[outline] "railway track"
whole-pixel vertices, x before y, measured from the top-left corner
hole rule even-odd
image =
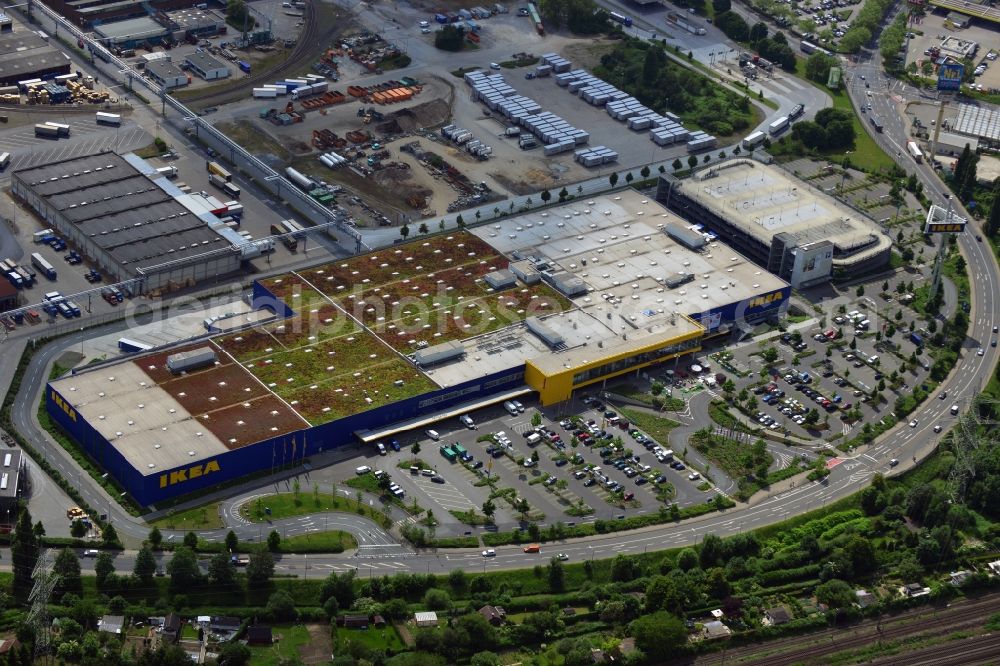
[[[886,666],[904,661],[909,666],[974,666],[1000,663],[1000,634],[987,634],[982,636],[959,639],[917,650],[873,660],[868,663]]]
[[[866,648],[876,643],[898,642],[913,636],[929,637],[953,633],[965,629],[982,628],[986,618],[992,613],[1000,611],[1000,595],[990,595],[979,599],[956,602],[945,608],[924,607],[884,618],[880,621],[872,620],[847,628],[825,630],[787,639],[762,643],[699,657],[695,661],[699,666],[713,664],[747,664],[766,663],[770,666],[789,666],[802,663],[822,663],[825,656]]]
[[[203,108],[208,106],[219,105],[244,97],[247,91],[260,84],[284,77],[288,73],[298,73],[310,67],[320,56],[338,30],[339,21],[329,21],[326,29],[321,31],[315,2],[307,2],[303,16],[304,28],[287,58],[274,66],[253,74],[249,77],[239,80],[239,85],[216,91],[207,90],[204,94],[182,99],[185,106]]]

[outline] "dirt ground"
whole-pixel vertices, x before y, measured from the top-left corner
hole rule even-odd
[[[582,68],[591,71],[599,64],[602,56],[611,51],[617,40],[595,38],[591,42],[578,41],[567,44],[560,53],[563,57],[572,61],[575,68]]]
[[[333,653],[333,648],[330,633],[330,629],[329,625],[319,624],[308,624],[306,627],[310,636],[310,640],[308,645],[304,645],[299,647],[300,656],[304,664],[313,664],[328,663]]]

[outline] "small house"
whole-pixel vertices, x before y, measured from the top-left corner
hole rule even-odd
[[[764,610],[763,623],[767,626],[779,626],[787,623],[792,619],[790,614],[786,607],[782,606],[778,606]]]
[[[876,599],[873,594],[863,589],[859,589],[855,591],[857,605],[861,608],[866,608],[875,603]]]
[[[992,575],[1000,575],[1000,560],[989,562],[987,565]]]
[[[246,636],[248,645],[255,646],[270,646],[273,641],[272,630],[270,626],[254,625],[248,627]]]
[[[387,623],[383,616],[379,614],[375,614],[371,620],[373,625],[377,628],[384,628]]]
[[[350,629],[366,629],[369,627],[370,621],[369,617],[365,615],[346,615],[338,618],[338,625]]]
[[[161,634],[164,640],[170,643],[177,643],[181,634],[182,621],[180,617],[174,613],[171,613],[165,617],[162,626]]]
[[[956,587],[960,587],[965,584],[968,579],[972,576],[971,572],[964,570],[949,573],[949,583]]]
[[[506,620],[506,613],[504,608],[490,605],[485,605],[477,611],[493,626],[501,626]]]
[[[414,613],[414,620],[417,627],[434,627],[438,626],[438,618],[435,612],[431,611],[419,612]]]
[[[98,628],[99,632],[115,634],[119,636],[122,632],[124,624],[124,616],[118,615],[104,615],[98,622]]]
[[[716,640],[729,638],[732,634],[731,629],[721,621],[715,620],[703,624],[703,638],[706,640]]]

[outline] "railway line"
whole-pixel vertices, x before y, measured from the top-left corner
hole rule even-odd
[[[284,60],[267,69],[254,73],[249,77],[239,79],[239,85],[229,86],[222,90],[206,89],[203,94],[184,98],[184,104],[189,107],[204,107],[224,104],[246,96],[247,91],[265,82],[271,82],[290,73],[301,73],[303,69],[308,69],[314,61],[318,60],[342,24],[335,20],[325,21],[326,28],[321,31],[316,2],[307,2],[303,18],[303,30],[289,56]]]
[[[1000,612],[1000,595],[994,594],[977,599],[955,602],[944,608],[929,606],[911,610],[895,615],[870,620],[848,627],[830,629],[738,648],[697,658],[694,663],[700,666],[720,664],[749,664],[766,663],[770,666],[789,666],[802,663],[822,663],[824,658],[866,648],[877,643],[895,643],[916,637],[927,638],[946,635],[965,630],[980,629],[991,613]],[[899,654],[894,662],[899,664]],[[908,666],[914,665],[907,660]]]
[[[1000,634],[990,633],[980,636],[951,640],[945,643],[872,660],[865,663],[887,666],[904,661],[909,666],[975,666],[1000,663]]]

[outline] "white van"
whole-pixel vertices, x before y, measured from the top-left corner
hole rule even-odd
[[[503,404],[504,409],[512,416],[517,416],[519,412],[517,408],[512,401],[505,401]]]
[[[534,446],[538,444],[542,441],[541,435],[537,433],[532,433],[527,436],[526,443],[530,446]]]
[[[955,404],[950,408],[950,413],[953,415],[957,415],[959,412],[959,405]]]
[[[425,20],[423,20],[419,22],[419,27],[424,28],[428,28],[429,26],[429,22]]]
[[[440,434],[436,430],[430,429],[425,432],[429,438],[435,441],[440,441]]]
[[[857,325],[857,327],[861,329],[866,330],[868,329],[870,325],[870,321],[867,319],[862,319]]]

